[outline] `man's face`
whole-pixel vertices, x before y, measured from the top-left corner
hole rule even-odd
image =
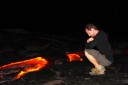
[[[85,30],[88,36],[90,37],[94,37],[95,36],[94,33],[94,29],[92,27],[91,30],[85,29],[87,30]]]

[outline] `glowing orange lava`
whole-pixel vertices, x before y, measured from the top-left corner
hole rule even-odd
[[[83,61],[83,60],[79,54],[77,53],[68,53],[65,55],[67,55],[71,63],[71,61],[74,61]]]
[[[0,66],[0,70],[11,68],[22,68],[22,70],[20,72],[13,80],[18,79],[22,76],[26,74],[27,73],[40,70],[41,69],[45,67],[48,63],[49,62],[45,59],[41,57],[38,57],[31,59],[18,62],[11,63],[3,66],[1,68]]]

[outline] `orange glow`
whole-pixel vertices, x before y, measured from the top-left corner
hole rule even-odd
[[[65,54],[67,55],[71,63],[72,60],[73,61],[83,61],[83,60],[78,53],[69,53]]]
[[[35,71],[37,71],[43,68],[47,65],[48,61],[45,59],[41,57],[37,57],[35,58],[23,61],[11,63],[12,64],[3,65],[5,66],[0,67],[0,70],[10,68],[22,68],[22,70],[20,72],[13,80],[18,79],[22,76],[23,76],[27,73]]]

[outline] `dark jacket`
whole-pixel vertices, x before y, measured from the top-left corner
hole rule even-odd
[[[106,58],[112,62],[113,62],[113,51],[109,41],[108,42],[108,37],[106,32],[103,31],[99,31],[95,37],[94,36],[94,40],[88,43],[86,43],[85,48],[88,49],[95,49],[96,47],[97,51],[98,49],[100,53],[106,56]]]

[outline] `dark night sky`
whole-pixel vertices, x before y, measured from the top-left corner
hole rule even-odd
[[[67,0],[48,0],[40,1],[22,0],[1,0],[1,22],[0,28],[4,28],[8,29],[9,28],[20,28],[32,31],[44,31],[52,33],[62,33],[60,34],[71,33],[76,34],[82,36],[84,35],[84,28],[85,24],[90,23],[90,22],[95,24],[100,28],[106,31],[111,35],[113,39],[116,37],[116,39],[124,37],[127,38],[126,34],[127,34],[126,30],[128,29],[127,26],[128,21],[127,20],[127,16],[128,16],[126,12],[127,12],[128,5],[127,0],[101,0],[79,0],[75,1]]]

